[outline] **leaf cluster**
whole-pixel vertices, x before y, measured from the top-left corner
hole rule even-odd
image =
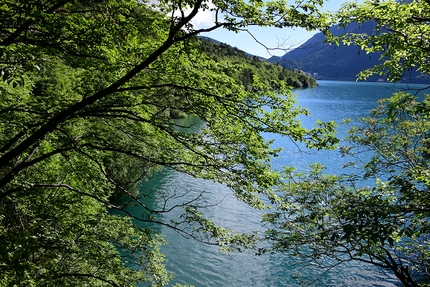
[[[397,92],[390,98],[382,101],[379,107],[371,111],[369,116],[362,119],[358,125],[351,128],[348,139],[350,144],[340,148],[344,156],[352,156],[355,160],[348,166],[359,166],[360,174],[338,175],[326,175],[320,165],[313,165],[308,173],[287,169],[285,173],[285,185],[277,200],[277,210],[266,215],[265,220],[273,226],[266,234],[276,250],[302,256],[318,265],[331,268],[346,261],[357,260],[391,270],[404,286],[425,286],[429,276],[429,179],[429,95],[420,98],[405,92]],[[424,77],[428,77],[428,51],[430,5],[428,1],[366,1],[362,4],[347,2],[339,11],[333,14],[336,23],[345,29],[349,25],[375,23],[374,33],[353,32],[337,36],[327,33],[329,41],[338,44],[355,45],[368,53],[379,52],[381,63],[361,73],[359,79],[365,79],[374,74],[387,76],[390,81],[398,81],[407,70],[415,69]]]
[[[359,175],[329,175],[323,173],[323,167],[317,164],[313,165],[309,173],[286,170],[287,181],[277,204],[277,211],[266,215],[265,220],[275,226],[266,233],[268,239],[273,242],[273,249],[295,255],[299,255],[324,267],[333,267],[345,261],[356,260],[376,265],[391,270],[405,286],[421,286],[428,276],[429,256],[429,190],[429,97],[420,102],[412,95],[401,92],[382,102],[380,107],[371,112],[371,116],[362,119],[362,125],[351,128],[349,138],[351,145],[342,147],[342,152],[357,159],[357,162],[363,162],[363,155],[371,153],[371,157],[361,165],[365,178],[375,180],[374,186],[364,186]]]

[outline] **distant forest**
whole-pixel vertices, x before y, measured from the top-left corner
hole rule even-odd
[[[284,81],[286,85],[295,88],[304,88],[317,86],[317,83],[315,79],[302,71],[295,69],[287,69],[276,63],[271,63],[257,56],[251,55],[235,47],[222,43],[217,42],[207,38],[200,38],[199,40],[202,51],[217,62],[227,61],[237,66],[239,69],[230,69],[225,71],[235,79],[243,84],[248,89],[252,89],[252,84],[255,76],[261,81],[266,84],[270,84],[274,89],[279,88],[276,84],[276,80]]]

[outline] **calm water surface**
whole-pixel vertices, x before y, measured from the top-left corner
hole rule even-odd
[[[299,258],[293,258],[278,254],[266,254],[262,256],[256,256],[249,252],[240,253],[234,252],[228,255],[221,253],[217,247],[205,245],[183,237],[168,228],[158,227],[169,244],[162,248],[168,259],[167,268],[177,274],[172,283],[191,284],[197,287],[218,287],[225,286],[234,287],[257,286],[303,286],[306,282],[307,286],[384,286],[389,287],[398,286],[396,280],[389,273],[372,266],[354,262],[341,266],[326,273],[314,266],[304,266]],[[312,116],[301,119],[305,126],[311,127],[316,119],[339,122],[345,118],[356,119],[367,115],[370,109],[377,106],[377,100],[391,95],[394,90],[405,86],[376,83],[365,83],[320,81],[318,87],[310,89],[296,90],[299,104],[311,110]],[[240,232],[260,229],[260,214],[243,203],[236,200],[225,186],[208,181],[195,179],[171,170],[164,170],[142,186],[142,190],[165,190],[171,192],[186,193],[185,198],[191,198],[202,191],[206,191],[205,199],[208,203],[217,205],[205,210],[205,214],[216,223]],[[269,138],[275,138],[275,146],[283,146],[285,150],[282,155],[273,162],[274,167],[291,166],[303,169],[309,162],[323,162],[330,172],[340,171],[342,160],[337,151],[309,152],[300,152],[286,138],[264,135]],[[180,214],[179,210],[166,216],[164,220],[174,219]],[[339,135],[344,135],[347,128],[340,126]],[[154,205],[163,203],[154,201]]]

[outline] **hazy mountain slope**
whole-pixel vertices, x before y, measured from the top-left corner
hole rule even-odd
[[[371,67],[378,63],[380,54],[367,54],[357,47],[353,46],[346,46],[342,45],[338,47],[324,43],[325,36],[321,33],[318,33],[298,48],[287,53],[281,57],[273,57],[268,61],[277,62],[286,68],[296,68],[312,74],[316,79],[335,80],[356,80],[356,75],[363,70]],[[332,27],[331,30],[335,35],[343,34],[348,32],[374,34],[375,22],[368,22],[364,24],[352,24],[345,28]],[[402,81],[407,82],[422,82],[423,80],[415,73],[411,74],[407,74]],[[373,82],[381,78],[377,75],[368,79]]]

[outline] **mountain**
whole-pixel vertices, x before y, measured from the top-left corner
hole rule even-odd
[[[371,67],[379,63],[380,54],[367,54],[358,47],[341,45],[337,46],[324,43],[325,37],[322,33],[316,34],[302,45],[280,57],[273,57],[268,60],[271,62],[276,62],[288,69],[298,69],[312,74],[316,79],[331,80],[356,80],[356,75],[361,71]],[[369,35],[374,33],[375,22],[370,21],[363,24],[354,23],[344,28],[340,28],[337,26],[332,26],[331,31],[334,35],[338,35],[346,33],[364,33]],[[418,74],[407,74],[402,81],[409,82],[418,82],[422,81]],[[373,81],[382,80],[376,74],[367,80]]]

